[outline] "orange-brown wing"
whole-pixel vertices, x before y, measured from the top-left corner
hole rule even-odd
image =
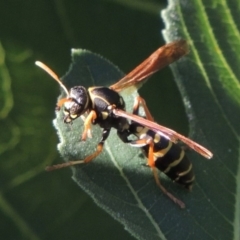
[[[178,141],[179,140],[181,141],[200,154],[206,158],[209,159],[213,157],[213,154],[207,149],[197,143],[186,137],[174,131],[173,130],[146,119],[137,115],[131,114],[119,109],[114,109],[113,112],[116,116],[123,117],[129,119],[142,125],[156,132],[162,132],[165,136],[169,137],[170,141],[174,142],[174,143]]]
[[[177,60],[181,57],[187,54],[189,51],[187,43],[185,40],[178,40],[163,46],[158,49],[153,53],[145,60],[133,70],[128,74],[116,83],[109,87],[112,89],[118,92],[124,89],[133,85],[137,85],[141,83],[145,79],[149,76],[166,66]]]

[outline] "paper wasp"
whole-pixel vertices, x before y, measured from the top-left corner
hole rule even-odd
[[[142,139],[142,132],[138,132],[137,128],[148,129],[153,133],[157,132],[157,136],[164,136],[168,142],[175,142],[179,139],[199,153],[208,158],[212,158],[212,153],[198,144],[187,138],[186,138],[170,129],[159,125],[153,122],[151,117],[147,114],[147,119],[138,116],[138,107],[135,106],[134,114],[125,112],[125,104],[123,98],[117,93],[124,89],[133,85],[138,86],[148,77],[157,71],[188,53],[187,43],[183,40],[179,40],[163,46],[158,49],[143,62],[132,71],[116,83],[109,87],[96,86],[86,89],[82,86],[75,86],[68,91],[56,74],[44,64],[40,62],[35,63],[42,68],[52,76],[61,86],[67,95],[66,98],[61,99],[57,104],[57,109],[60,110],[62,106],[65,115],[64,122],[69,123],[86,113],[88,114],[84,122],[84,130],[82,134],[82,140],[86,140],[87,136],[91,136],[91,124],[98,124],[103,130],[102,137],[97,146],[97,150],[93,153],[82,160],[69,162],[52,166],[45,168],[49,171],[60,168],[89,162],[101,153],[103,148],[104,142],[108,138],[111,128],[115,128],[119,137],[122,141],[139,147],[143,147],[148,157],[148,165],[153,169],[155,180],[164,193],[168,195],[171,199],[182,207],[184,207],[184,204],[167,191],[160,183],[155,168],[162,169],[154,163],[154,148],[159,143],[150,140],[151,136],[149,132],[146,139]],[[132,134],[136,135],[139,139],[134,142],[127,139]],[[167,163],[171,168],[171,162],[175,162],[175,159],[170,159]],[[167,174],[173,180],[177,181],[176,179]],[[178,170],[176,166],[175,173],[177,174]],[[134,127],[137,123],[139,127]],[[192,165],[189,161],[187,165]],[[180,184],[187,185],[179,181]],[[132,121],[130,124],[128,118]]]
[[[157,171],[157,169],[164,173],[173,181],[183,186],[191,191],[195,176],[192,168],[192,164],[187,157],[183,148],[176,144],[179,140],[185,143],[189,147],[196,151],[209,160],[213,156],[212,153],[197,143],[189,139],[170,129],[155,123],[144,101],[141,97],[138,97],[135,102],[133,109],[133,115],[124,111],[116,109],[113,110],[115,115],[127,118],[131,120],[129,127],[129,135],[123,133],[120,137],[123,141],[135,147],[141,147],[144,154],[148,159],[147,164],[152,169],[155,181],[159,188],[172,200],[182,208],[184,208],[185,204],[170,193],[165,188],[160,182]],[[142,106],[146,115],[146,120],[138,116],[140,104]],[[136,136],[138,140],[132,141],[127,139],[132,134]]]

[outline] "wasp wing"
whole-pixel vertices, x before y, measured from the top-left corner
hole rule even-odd
[[[188,53],[189,51],[187,43],[185,40],[178,40],[163,46],[158,49],[153,53],[145,60],[133,70],[120,80],[116,83],[110,86],[110,88],[118,92],[124,89],[133,85],[140,85],[144,79],[145,79],[154,73],[166,66],[177,60]]]
[[[213,155],[210,151],[199,144],[184,136],[180,134],[169,128],[163,126],[151,121],[137,115],[132,114],[119,109],[114,109],[113,112],[116,116],[123,117],[135,122],[136,122],[156,132],[161,132],[171,140],[169,141],[171,141],[175,143],[179,140],[181,141],[200,154],[206,158],[209,159],[213,157]]]

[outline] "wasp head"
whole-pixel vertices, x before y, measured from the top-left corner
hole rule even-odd
[[[66,123],[70,123],[86,112],[89,108],[89,96],[87,91],[84,87],[80,86],[76,86],[72,88],[71,88],[69,93],[69,97],[65,99],[60,100],[58,104],[58,105],[60,108],[62,104],[64,108],[63,111],[65,116],[64,118],[64,122]]]

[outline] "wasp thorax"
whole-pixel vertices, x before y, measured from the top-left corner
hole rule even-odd
[[[87,109],[88,109],[89,103],[89,98],[87,90],[84,87],[80,86],[76,86],[70,89],[69,97],[69,101],[66,101],[64,104],[64,113],[65,115],[64,122],[69,123],[73,120],[84,114]]]

